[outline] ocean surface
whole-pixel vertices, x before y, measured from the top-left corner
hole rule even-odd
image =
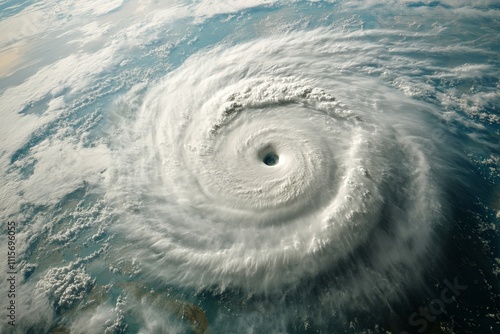
[[[3,262],[0,278],[0,333],[500,333],[500,4],[494,0],[426,0],[342,1],[206,0],[20,1],[0,0],[0,245]]]

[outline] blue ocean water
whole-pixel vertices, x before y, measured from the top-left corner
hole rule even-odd
[[[499,136],[500,6],[494,1],[325,1],[113,1],[105,4],[70,0],[63,2],[0,2],[1,49],[0,76],[0,218],[5,227],[0,239],[7,267],[2,272],[2,333],[498,333],[500,329],[499,290]],[[8,222],[15,222],[15,271],[7,264],[9,245]],[[15,275],[15,294],[6,279]],[[14,300],[15,312],[6,309]]]

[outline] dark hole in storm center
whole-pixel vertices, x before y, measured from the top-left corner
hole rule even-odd
[[[269,152],[264,156],[262,160],[264,164],[265,164],[268,166],[272,166],[276,165],[279,161],[279,157],[276,153],[272,152]]]

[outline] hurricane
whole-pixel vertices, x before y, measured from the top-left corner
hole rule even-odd
[[[3,248],[11,251],[1,284],[8,318],[0,326],[1,333],[425,333],[496,332],[500,325],[499,299],[498,170],[499,81],[498,32],[499,7],[492,0],[475,3],[448,1],[384,1],[379,3],[352,1],[235,1],[201,1],[168,3],[118,2],[95,8],[75,1],[65,5],[1,5],[0,24],[24,27],[2,39],[5,63],[0,68],[0,98],[6,110],[0,113],[0,171],[2,175],[0,217],[10,228],[1,237]]]
[[[127,143],[130,149],[117,172],[117,180],[133,171],[133,186],[125,176],[125,184],[113,182],[121,199],[126,192],[151,198],[139,214],[123,225],[141,246],[149,265],[166,268],[156,274],[169,280],[195,287],[218,287],[235,286],[258,292],[295,284],[301,280],[337,266],[357,251],[363,260],[356,259],[348,268],[359,272],[359,279],[345,283],[361,286],[367,296],[378,295],[369,286],[389,274],[402,281],[406,270],[417,270],[423,265],[416,260],[432,246],[429,242],[434,225],[439,222],[442,200],[434,183],[429,148],[417,139],[430,130],[422,119],[429,109],[391,91],[378,88],[376,97],[355,102],[358,94],[369,95],[376,84],[370,80],[346,78],[337,67],[348,52],[338,52],[340,37],[324,31],[313,31],[275,39],[266,39],[225,50],[217,49],[190,59],[148,93]],[[446,173],[446,166],[440,166],[436,173]],[[401,117],[402,111],[410,111],[413,115]],[[338,64],[332,63],[331,58],[338,58]]]

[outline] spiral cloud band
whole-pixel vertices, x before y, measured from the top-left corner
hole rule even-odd
[[[131,238],[147,246],[141,250],[145,264],[151,266],[151,272],[167,281],[197,288],[215,287],[219,289],[234,287],[257,293],[296,285],[303,280],[326,274],[337,277],[331,289],[351,289],[351,293],[385,298],[398,289],[405,278],[419,272],[421,258],[428,249],[433,225],[439,218],[440,203],[437,191],[431,181],[432,175],[425,145],[415,140],[427,130],[422,118],[426,108],[384,87],[377,87],[369,78],[343,77],[339,64],[346,60],[346,54],[336,51],[339,42],[324,30],[262,40],[229,48],[207,51],[191,58],[148,93],[141,108],[141,112],[126,140],[130,145],[120,171],[122,182],[112,186],[136,195],[134,218],[121,226]],[[363,102],[356,98],[357,94],[365,95]]]

